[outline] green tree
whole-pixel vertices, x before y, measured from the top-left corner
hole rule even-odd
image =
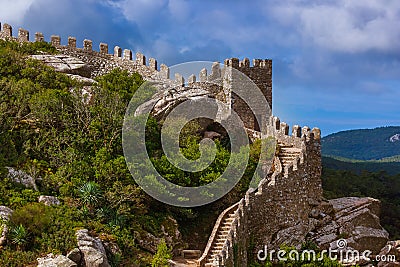
[[[164,239],[161,239],[161,240],[157,247],[157,251],[152,260],[152,267],[164,267],[169,266],[168,264],[168,260],[172,258],[171,249],[169,248],[168,247]]]

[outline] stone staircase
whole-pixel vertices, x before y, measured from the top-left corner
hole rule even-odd
[[[301,153],[301,149],[297,148],[292,145],[285,144],[281,142],[278,143],[279,149],[279,151],[278,156],[282,165],[283,170],[285,167],[290,165],[296,158]]]
[[[220,266],[215,264],[215,260],[220,258],[220,253],[226,245],[226,242],[228,238],[229,232],[231,230],[233,222],[235,221],[235,213],[239,209],[240,202],[233,205],[222,212],[218,218],[216,222],[213,230],[211,234],[207,245],[204,251],[202,256],[197,260],[197,266],[202,267],[209,266]]]
[[[204,267],[219,266],[215,261],[220,258],[223,248],[227,241],[229,232],[235,219],[235,213],[237,210],[238,205],[234,204],[235,208],[233,206],[225,211],[225,214],[218,221],[209,242],[211,244],[205,254],[203,254],[204,261],[200,259],[202,263],[200,266]],[[278,142],[279,150],[278,157],[280,161],[282,171],[287,166],[291,165],[298,157],[301,153],[301,149],[289,144],[282,142]]]
[[[235,216],[234,212],[232,212],[227,215],[221,223],[216,235],[216,237],[213,241],[211,246],[210,253],[206,259],[205,267],[206,266],[214,266],[215,257],[220,253],[227,239],[229,231],[231,228]]]

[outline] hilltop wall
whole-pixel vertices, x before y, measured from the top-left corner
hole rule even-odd
[[[315,227],[316,220],[312,218],[313,210],[319,206],[322,200],[321,167],[320,131],[317,127],[311,130],[307,127],[293,126],[290,134],[289,127],[286,123],[281,123],[278,117],[270,117],[271,123],[268,129],[268,135],[276,138],[279,144],[290,146],[299,151],[297,156],[289,165],[283,165],[277,155],[274,164],[274,172],[261,181],[256,189],[249,189],[243,199],[226,211],[234,213],[234,220],[229,230],[227,239],[222,250],[217,257],[218,266],[247,266],[251,262],[257,259],[257,252],[267,246],[269,250],[278,248],[282,244],[298,246],[305,242],[307,233]],[[202,257],[198,262],[198,266],[205,266],[206,261],[211,255],[211,246],[214,237],[212,236]],[[218,229],[220,221],[213,229]]]
[[[256,123],[256,117],[261,117],[267,114],[254,114],[243,100],[231,92],[233,79],[226,79],[229,68],[236,69],[248,76],[257,86],[268,101],[270,108],[272,108],[272,60],[253,59],[253,66],[250,66],[250,60],[246,58],[240,62],[237,58],[226,59],[223,66],[219,62],[215,62],[212,66],[210,75],[207,73],[207,69],[202,69],[199,74],[197,79],[195,75],[188,76],[186,83],[184,77],[177,73],[171,80],[169,67],[162,63],[159,67],[156,58],[146,59],[145,55],[139,52],[133,54],[131,50],[115,46],[110,54],[108,43],[100,43],[98,46],[98,51],[94,50],[94,46],[92,41],[87,39],[83,40],[82,48],[77,47],[77,42],[75,37],[68,36],[66,45],[62,45],[62,38],[58,35],[52,35],[49,42],[62,54],[77,58],[86,63],[89,71],[84,75],[90,78],[94,78],[100,75],[107,73],[116,68],[120,68],[126,70],[131,73],[136,72],[142,75],[145,80],[152,81],[161,82],[163,88],[173,88],[180,90],[185,87],[190,88],[199,88],[208,91],[212,96],[226,104],[225,111],[227,117],[230,113],[230,109],[235,110],[239,115],[247,128],[251,129],[260,130],[260,126]],[[30,42],[30,32],[19,27],[17,37],[13,37],[13,30],[10,25],[5,23],[0,34],[0,38],[13,40],[21,42]],[[44,35],[37,31],[34,35],[34,42],[40,42],[45,40]]]

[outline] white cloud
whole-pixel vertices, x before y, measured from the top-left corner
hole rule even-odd
[[[161,14],[168,4],[168,0],[123,0],[119,1],[108,1],[108,4],[113,7],[119,9],[127,20],[132,21],[140,25],[145,25],[151,21],[158,20]]]
[[[335,51],[355,53],[371,50],[390,52],[398,51],[400,44],[400,8],[400,1],[392,0],[377,0],[355,1],[340,0],[333,2],[323,2],[319,4],[307,4],[303,2],[299,3],[283,1],[267,11],[283,26],[292,26],[299,34],[302,38],[303,43],[311,43],[324,48]]]
[[[0,6],[2,7],[0,10],[0,19],[1,23],[18,24],[20,24],[23,20],[26,13],[29,9],[32,4],[36,0],[0,0]]]
[[[173,18],[178,20],[180,21],[184,21],[188,19],[191,13],[190,11],[191,9],[189,4],[188,1],[182,0],[169,0],[168,7],[170,13]]]

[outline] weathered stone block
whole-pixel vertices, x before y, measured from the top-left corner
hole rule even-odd
[[[12,26],[6,23],[3,25],[3,33],[6,35],[4,36],[11,37],[12,35]]]
[[[76,48],[76,38],[74,37],[68,37],[68,47],[71,48]]]
[[[160,69],[160,78],[163,79],[169,79],[170,77],[170,71],[168,66],[164,64],[161,64]]]
[[[122,50],[119,46],[115,46],[114,49],[114,57],[121,57],[122,55]]]
[[[100,43],[99,48],[100,53],[104,54],[108,54],[108,44],[104,43]]]
[[[51,44],[56,47],[60,46],[61,42],[61,40],[60,36],[56,35],[52,35],[51,38]]]
[[[149,65],[150,69],[156,71],[157,69],[157,60],[153,58],[150,58],[149,61]]]
[[[84,51],[91,52],[93,50],[92,45],[92,40],[85,39],[83,42],[83,47]]]
[[[207,80],[207,70],[208,69],[204,68],[200,71],[199,75],[200,79],[200,82],[206,82]]]
[[[142,53],[138,52],[136,54],[136,64],[141,65],[146,65],[146,59],[144,55]]]
[[[124,49],[123,54],[123,59],[126,60],[132,60],[132,51],[128,49]]]
[[[42,42],[44,41],[44,37],[43,33],[39,32],[36,32],[35,35],[35,42]]]
[[[26,29],[19,28],[18,31],[18,40],[21,42],[28,42],[29,40],[29,31],[25,30]]]

